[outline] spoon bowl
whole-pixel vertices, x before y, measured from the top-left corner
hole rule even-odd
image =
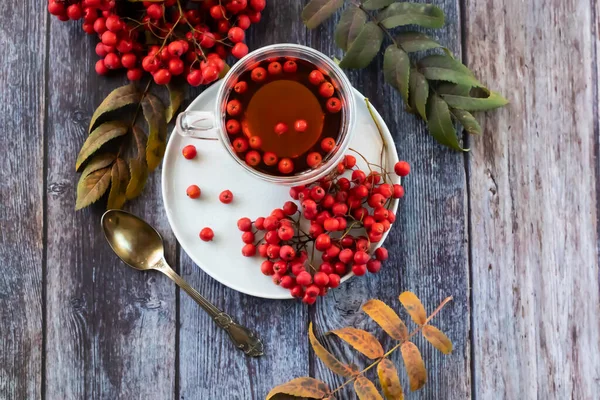
[[[161,235],[151,226],[143,220],[136,216],[127,212],[119,210],[109,210],[102,217],[101,223],[104,231],[105,236],[111,248],[118,256],[123,261],[131,267],[140,270],[144,270],[153,269],[164,256],[164,247]]]
[[[236,347],[249,356],[258,357],[263,355],[263,344],[254,332],[246,327],[235,322],[232,317],[215,306],[193,288],[170,267],[164,257],[164,245],[161,235],[149,224],[137,216],[121,210],[109,210],[102,215],[101,224],[106,238],[110,246],[120,259],[134,269],[143,271],[153,269],[161,272],[172,280],[195,300],[212,318],[219,327],[225,330]]]

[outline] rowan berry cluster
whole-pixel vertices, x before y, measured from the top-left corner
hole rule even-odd
[[[136,81],[142,78],[145,72],[151,74],[156,83],[162,85],[168,84],[174,76],[183,76],[191,86],[197,86],[215,81],[225,68],[225,58],[230,54],[236,58],[241,58],[249,52],[245,42],[245,32],[252,24],[260,21],[262,12],[266,5],[266,0],[205,0],[201,2],[181,0],[147,1],[123,4],[114,0],[48,0],[48,11],[62,21],[71,20],[83,20],[82,28],[87,34],[98,35],[100,40],[95,51],[100,58],[94,68],[99,75],[106,75],[112,70],[126,70],[128,79]]]
[[[242,234],[242,255],[249,257],[258,255],[266,260],[261,263],[261,273],[272,277],[274,284],[290,290],[291,294],[308,304],[313,304],[319,295],[324,296],[328,290],[339,286],[342,277],[351,272],[358,276],[379,272],[382,262],[388,258],[388,251],[382,247],[373,250],[374,245],[381,241],[385,232],[389,230],[396,217],[390,209],[393,200],[404,196],[404,188],[399,184],[389,184],[383,175],[375,171],[366,172],[356,167],[356,157],[347,154],[333,174],[309,185],[290,188],[290,197],[299,202],[287,201],[283,206],[272,211],[269,216],[257,218],[253,221],[246,217],[239,219],[238,227]],[[401,176],[407,176],[411,167],[404,160],[394,166],[395,173]],[[316,250],[320,255],[321,261],[315,259]],[[303,226],[305,220],[310,224],[307,230]]]

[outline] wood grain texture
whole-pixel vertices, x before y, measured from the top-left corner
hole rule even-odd
[[[481,2],[468,0],[466,12],[466,52],[469,64],[481,79],[506,94],[511,103],[508,107],[483,118],[484,135],[474,140],[470,169],[472,245],[475,392],[481,398],[562,398],[585,399],[597,398],[600,379],[600,308],[598,276],[597,175],[598,124],[597,105],[597,51],[594,42],[598,25],[587,1],[505,0],[501,2]]]
[[[379,111],[394,136],[399,157],[412,163],[412,171],[406,181],[406,195],[400,205],[398,218],[385,244],[390,251],[390,260],[386,262],[378,275],[352,279],[320,302],[310,315],[319,333],[348,325],[366,329],[376,334],[388,350],[395,343],[360,310],[361,304],[372,297],[382,300],[397,310],[403,309],[397,297],[404,289],[417,293],[430,313],[445,297],[452,295],[456,299],[446,307],[434,321],[454,341],[455,349],[451,355],[445,357],[421,337],[415,341],[422,351],[430,379],[423,389],[410,395],[410,399],[454,399],[470,397],[469,284],[466,223],[467,217],[466,176],[463,156],[439,145],[428,135],[424,122],[405,112],[400,94],[383,80],[383,58],[380,54],[367,69],[349,73],[353,85],[367,97]],[[446,24],[443,29],[429,32],[456,53],[460,54],[459,10],[456,1],[434,1],[446,12]],[[334,30],[333,20],[311,33],[309,44],[326,54],[341,55],[330,39],[326,39]],[[329,349],[342,356],[343,360],[365,366],[366,359],[335,338],[326,338]],[[335,376],[313,357],[311,365],[317,378],[322,378],[336,386],[344,381]],[[398,351],[391,358],[399,368],[403,387],[409,387],[401,356]],[[410,329],[414,328],[409,316],[405,312],[399,313]],[[353,398],[350,390],[344,392],[345,398]]]
[[[2,268],[0,275],[0,398],[7,399],[39,398],[42,392],[43,326],[43,223],[43,205],[44,147],[43,124],[46,105],[46,92],[44,83],[45,65],[46,18],[44,13],[31,13],[30,9],[44,9],[43,0],[28,0],[17,3],[9,13],[0,14],[0,42],[5,52],[0,73],[0,147],[4,151],[0,161],[0,257]],[[22,41],[24,37],[36,45],[34,51]],[[23,74],[23,66],[27,66],[28,72]]]
[[[265,345],[265,355],[257,359],[249,359],[233,347],[229,339],[196,304],[184,293],[180,294],[179,354],[180,358],[179,399],[205,398],[210,399],[264,399],[271,388],[296,377],[309,375],[308,328],[308,308],[297,301],[277,301],[260,299],[235,292],[214,280],[202,271],[181,251],[180,255],[182,276],[210,300],[229,313],[241,323],[252,328],[259,334]],[[264,22],[279,19],[287,21],[276,29],[269,23],[254,25],[248,32],[247,42],[251,50],[268,44],[285,42],[302,43],[306,41],[306,31],[299,16],[303,5],[300,1],[270,1],[263,15]]]
[[[174,397],[175,379],[175,287],[167,278],[157,273],[141,273],[127,267],[112,253],[105,240],[99,224],[106,200],[79,212],[74,211],[76,185],[79,174],[75,173],[74,163],[79,149],[86,136],[90,118],[95,108],[112,89],[123,84],[124,80],[98,77],[94,72],[96,39],[84,35],[79,24],[59,22],[53,18],[50,29],[50,54],[48,139],[48,232],[47,255],[48,259],[47,310],[46,399],[170,399]],[[146,219],[162,233],[167,243],[167,258],[175,264],[175,242],[162,211],[160,191],[160,172],[152,174],[142,197],[127,208]]]

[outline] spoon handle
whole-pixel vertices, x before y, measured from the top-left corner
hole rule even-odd
[[[263,344],[256,334],[247,328],[233,321],[232,317],[215,306],[211,303],[193,288],[170,267],[164,259],[154,267],[162,272],[175,282],[178,286],[191,296],[212,318],[219,327],[225,330],[238,349],[242,350],[247,356],[258,357],[263,355]]]

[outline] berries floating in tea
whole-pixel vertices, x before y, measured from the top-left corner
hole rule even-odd
[[[343,105],[334,83],[329,76],[325,75],[313,64],[301,59],[290,59],[281,57],[268,59],[254,64],[246,71],[242,73],[230,92],[226,105],[226,119],[225,126],[232,146],[238,157],[257,170],[271,175],[282,176],[297,174],[317,168],[331,156],[337,145],[343,121]]]

